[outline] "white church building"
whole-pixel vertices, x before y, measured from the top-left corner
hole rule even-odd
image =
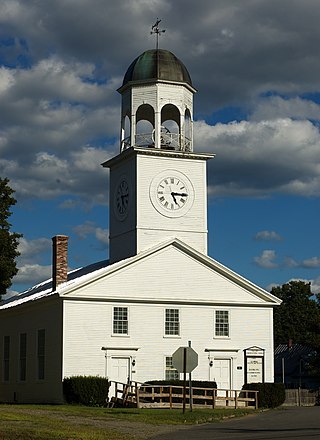
[[[200,360],[193,374],[194,380],[215,380],[219,388],[239,389],[247,382],[273,382],[273,307],[280,304],[280,300],[207,255],[207,163],[214,155],[195,152],[193,146],[193,97],[195,90],[186,66],[169,51],[156,49],[144,52],[129,66],[119,91],[122,97],[120,148],[119,154],[102,165],[110,169],[110,259],[67,273],[68,236],[59,235],[53,238],[53,270],[51,279],[1,303],[0,308],[0,402],[45,402],[58,403],[63,401],[62,378],[77,375],[97,375],[121,382],[177,378],[178,374],[172,365],[172,355],[177,348],[191,343]]]

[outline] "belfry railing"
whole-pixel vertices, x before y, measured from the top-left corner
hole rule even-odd
[[[177,133],[165,132],[161,132],[160,143],[160,148],[169,150],[191,152],[192,150],[192,141],[188,137],[181,135]],[[134,146],[146,148],[155,148],[154,132],[149,133],[141,133],[136,135],[133,144],[130,137],[125,138],[121,143],[121,152],[133,145]]]

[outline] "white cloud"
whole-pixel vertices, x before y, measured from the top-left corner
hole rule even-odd
[[[44,280],[50,278],[52,273],[52,269],[51,265],[49,266],[44,266],[37,264],[25,264],[19,268],[18,274],[12,279],[15,284],[24,284],[24,283],[32,285]]]
[[[311,289],[314,294],[320,294],[320,276],[312,280],[310,280],[311,284]]]
[[[275,192],[303,196],[317,196],[320,192],[320,133],[318,128],[309,121],[296,121],[289,119],[279,119],[267,121],[243,121],[211,126],[203,121],[195,122],[195,144],[198,151],[207,151],[210,145],[210,151],[216,153],[216,157],[209,165],[209,170],[213,172],[209,177],[210,189],[211,193],[219,195],[249,195],[262,196]]]
[[[77,234],[80,239],[85,239],[89,236],[91,235],[95,237],[99,243],[105,247],[109,246],[109,233],[108,229],[104,229],[100,227],[97,227],[95,223],[91,221],[86,221],[84,224],[78,225],[73,228],[73,231]]]
[[[307,268],[320,268],[320,257],[312,257],[308,259],[302,261],[301,266]]]
[[[250,120],[258,121],[282,119],[287,118],[304,120],[309,119],[318,120],[320,113],[320,105],[310,100],[298,97],[286,99],[279,96],[272,96],[272,97],[260,99],[254,105],[253,112],[250,116]]]
[[[284,266],[287,267],[291,268],[294,267],[298,267],[299,265],[299,264],[294,258],[290,257],[285,257],[284,262]]]
[[[52,241],[47,238],[40,238],[31,240],[27,240],[27,239],[23,237],[19,239],[18,250],[20,253],[19,261],[23,260],[24,261],[29,261],[35,258],[39,259],[40,255],[51,250],[52,245]]]
[[[277,266],[279,265],[273,262],[276,258],[276,254],[274,250],[264,250],[261,255],[262,256],[258,256],[254,257],[254,262],[259,266],[263,268],[271,269],[279,267]]]
[[[270,231],[265,230],[257,232],[254,238],[259,241],[278,241],[282,240],[282,238],[279,234],[274,231]]]

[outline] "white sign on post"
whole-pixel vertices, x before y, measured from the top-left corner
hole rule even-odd
[[[198,354],[190,347],[180,347],[173,353],[172,358],[172,364],[175,369],[180,373],[189,373],[193,371],[198,365]],[[185,372],[184,369],[184,363],[185,361]],[[184,355],[186,357],[184,362]]]

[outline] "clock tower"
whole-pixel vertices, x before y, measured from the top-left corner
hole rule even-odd
[[[206,161],[214,155],[193,152],[193,95],[196,91],[193,87],[189,73],[181,61],[171,52],[160,49],[146,51],[133,61],[125,74],[122,86],[118,90],[122,96],[121,117],[120,151],[118,155],[102,165],[110,168],[110,262],[112,263],[134,255],[155,245],[176,237],[202,253],[207,254],[207,202]]]

